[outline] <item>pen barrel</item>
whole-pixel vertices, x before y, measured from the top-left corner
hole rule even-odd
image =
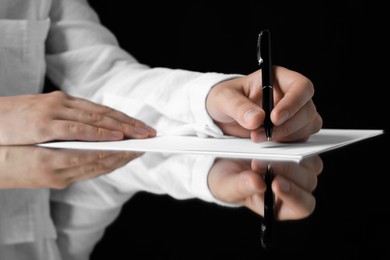
[[[263,91],[262,98],[263,107],[265,114],[265,116],[264,125],[266,129],[271,129],[273,126],[273,124],[270,117],[273,106],[274,105],[273,90],[272,86],[268,85],[269,86],[263,86],[262,93]]]
[[[262,91],[262,98],[263,108],[268,118],[269,118],[274,104],[273,103],[273,87],[269,85],[264,85]]]
[[[274,106],[273,87],[273,73],[271,52],[271,36],[269,30],[263,30],[259,36],[259,44],[262,63],[262,104],[265,114],[264,126],[266,133],[267,139],[272,137],[272,133],[273,124],[270,116],[272,110]]]

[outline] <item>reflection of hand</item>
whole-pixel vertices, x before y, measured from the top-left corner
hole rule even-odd
[[[123,166],[132,160],[140,156],[142,153],[107,151],[75,150],[51,149],[34,146],[0,146],[0,188],[47,188],[62,189],[67,187],[77,181],[85,180],[109,173]]]
[[[315,205],[315,199],[312,193],[317,185],[317,177],[321,172],[323,168],[323,164],[319,155],[302,160],[299,164],[294,162],[271,162],[275,177],[272,183],[272,189],[275,195],[275,200],[276,216],[278,220],[286,220],[301,219],[307,217],[314,211]],[[234,204],[243,205],[260,215],[264,215],[264,194],[266,187],[263,177],[267,168],[268,162],[259,160],[247,160],[217,159],[210,171],[208,178],[208,184],[211,191],[215,198],[224,202]]]

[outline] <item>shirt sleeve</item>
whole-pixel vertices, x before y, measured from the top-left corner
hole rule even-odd
[[[204,73],[179,69],[159,68],[152,68],[138,62],[131,54],[120,48],[117,40],[113,34],[100,23],[98,16],[85,0],[53,0],[53,4],[50,14],[51,24],[46,48],[47,52],[46,60],[48,77],[63,90],[72,95],[90,99],[96,102],[104,104],[121,111],[150,125],[162,133],[184,135],[196,135],[204,137],[220,137],[224,134],[213,122],[206,110],[205,101],[210,89],[216,84],[222,81],[241,76],[214,72]]]

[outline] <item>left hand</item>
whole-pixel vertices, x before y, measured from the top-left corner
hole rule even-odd
[[[250,137],[255,142],[260,142],[266,140],[264,128],[262,127],[265,116],[264,111],[261,106],[262,92],[262,88],[261,69],[246,76],[225,81],[215,85],[210,91],[206,103],[206,107],[209,114],[226,135],[242,137]],[[289,142],[306,141],[313,134],[319,131],[322,127],[322,119],[317,111],[312,98],[314,94],[314,87],[311,81],[300,73],[278,66],[274,66],[274,108],[271,114],[271,119],[274,125],[273,129],[272,140],[279,142]]]

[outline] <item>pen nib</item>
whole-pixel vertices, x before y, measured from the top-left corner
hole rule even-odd
[[[272,138],[271,137],[267,137],[267,141],[272,141]]]

